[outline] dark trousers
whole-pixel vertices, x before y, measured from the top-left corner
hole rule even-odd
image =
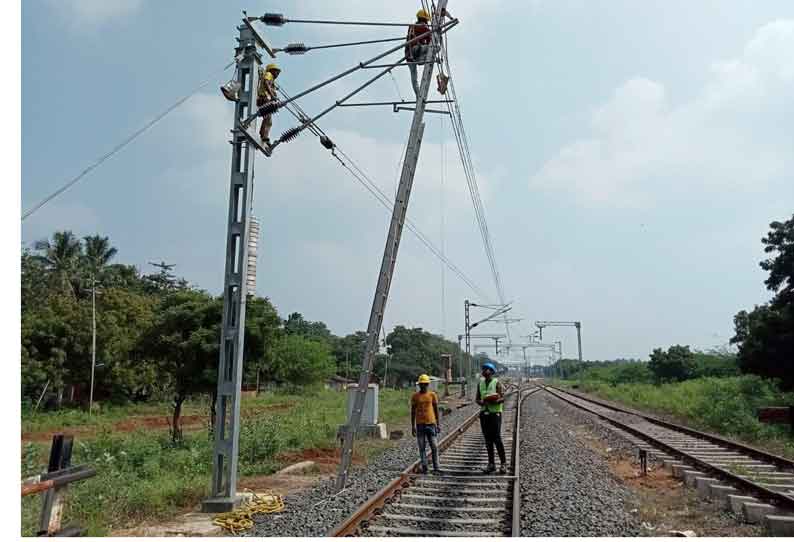
[[[482,432],[485,439],[488,456],[489,465],[495,465],[494,450],[494,445],[499,455],[501,464],[506,464],[506,458],[504,446],[501,437],[501,423],[502,419],[500,413],[489,413],[480,412],[480,423]]]

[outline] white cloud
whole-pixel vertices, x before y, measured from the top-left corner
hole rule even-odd
[[[780,117],[793,114],[790,98],[794,85],[794,20],[779,20],[760,27],[739,58],[713,64],[709,79],[696,98],[679,105],[671,104],[663,84],[640,77],[633,78],[617,88],[610,100],[592,113],[589,134],[563,147],[530,179],[530,186],[573,192],[585,204],[643,207],[664,198],[666,193],[696,193],[700,187],[710,192],[720,189],[745,192],[761,191],[791,170],[791,137],[780,126]]]
[[[50,0],[50,3],[74,29],[93,28],[113,20],[131,16],[136,13],[142,4],[142,0]]]

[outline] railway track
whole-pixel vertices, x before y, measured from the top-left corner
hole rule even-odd
[[[413,464],[374,496],[345,521],[330,531],[328,536],[390,536],[437,537],[470,536],[481,537],[518,536],[519,482],[518,436],[520,401],[541,388],[528,391],[511,386],[506,396],[502,425],[502,435],[509,467],[506,475],[486,475],[481,472],[487,465],[487,455],[476,412],[439,442],[440,475],[420,474],[419,461]]]
[[[727,507],[750,523],[770,523],[769,516],[779,517],[794,514],[794,461],[713,434],[702,432],[570,391],[544,385],[545,391],[577,408],[590,412],[614,426],[642,450],[660,460],[690,486],[696,487],[699,495],[714,501],[723,501]]]

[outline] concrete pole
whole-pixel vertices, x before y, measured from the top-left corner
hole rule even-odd
[[[577,337],[578,343],[578,354],[579,362],[582,362],[582,355],[581,334],[581,322],[576,322]]]
[[[91,375],[90,384],[89,407],[89,415],[91,415],[92,411],[94,387],[94,383],[96,360],[96,283],[95,278],[92,277],[92,356]]]

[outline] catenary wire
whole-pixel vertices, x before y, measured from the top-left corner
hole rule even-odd
[[[77,175],[51,194],[32,207],[22,215],[22,222],[52,200],[57,197],[78,182],[94,169],[99,166],[147,131],[170,113],[181,105],[203,88],[214,81],[217,75],[213,75],[210,79],[208,79],[196,87],[188,94],[179,99],[150,121],[126,138],[107,153],[99,158]],[[235,59],[223,68],[220,72],[221,73],[236,63]]]

